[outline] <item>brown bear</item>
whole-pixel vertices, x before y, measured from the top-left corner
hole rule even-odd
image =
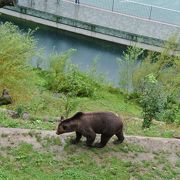
[[[119,138],[114,142],[116,143],[122,143],[124,139],[123,130],[123,125],[122,118],[111,112],[92,112],[88,113],[78,112],[75,115],[70,118],[63,120],[60,121],[56,134],[59,135],[64,133],[76,131],[76,139],[72,142],[75,144],[79,142],[82,136],[86,137],[87,141],[86,142],[87,146],[92,147],[93,147],[93,143],[97,134],[101,134],[101,139],[100,143],[95,144],[94,148],[95,147],[101,148],[104,147],[112,136],[115,135]]]

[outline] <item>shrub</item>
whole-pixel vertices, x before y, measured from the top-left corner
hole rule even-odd
[[[76,51],[73,49],[71,49],[66,52],[62,54],[55,54],[51,55],[50,60],[50,66],[49,70],[45,71],[44,72],[45,78],[47,83],[46,84],[46,88],[54,92],[62,93],[74,96],[86,97],[90,97],[94,96],[97,88],[101,86],[94,76],[90,76],[89,72],[84,72],[80,71],[77,65],[72,64],[70,59],[73,54]]]
[[[149,128],[153,119],[164,121],[167,123],[173,123],[176,119],[176,115],[178,111],[178,107],[179,107],[177,99],[176,101],[177,96],[176,95],[171,93],[172,92],[165,92],[164,88],[155,78],[153,74],[151,74],[147,76],[146,75],[143,86],[143,91],[141,95],[140,96],[140,104],[142,108],[143,112],[143,117],[144,119],[143,124],[143,128]]]
[[[132,93],[134,88],[133,85],[133,75],[136,69],[137,69],[137,65],[139,56],[141,56],[144,51],[144,50],[141,49],[134,46],[130,47],[127,48],[127,51],[123,52],[123,57],[120,59],[118,59],[119,69],[120,69],[119,72],[120,79],[119,82],[120,87],[124,93],[128,94]]]
[[[136,90],[141,92],[143,87],[142,86],[142,81],[144,77],[152,73],[153,73],[155,77],[163,86],[165,90],[171,91],[171,93],[178,92],[179,92],[180,72],[180,57],[176,56],[173,54],[177,46],[176,41],[179,41],[172,37],[165,44],[163,49],[161,53],[153,52],[149,52],[148,55],[145,60],[143,60],[139,67],[135,70],[133,77],[133,85],[135,86]],[[180,44],[180,39],[179,42]]]
[[[20,31],[18,27],[10,23],[6,23],[1,25],[0,26],[0,92],[2,92],[2,89],[5,88],[9,89],[10,93],[11,94],[13,98],[15,103],[19,103],[28,102],[31,98],[32,97],[34,92],[35,92],[35,81],[36,77],[34,72],[33,71],[31,66],[29,66],[28,61],[32,58],[35,53],[36,42],[32,36],[32,32],[30,30],[28,33],[24,33]]]
[[[177,99],[177,95],[172,93],[168,93],[167,98],[166,96],[167,100],[165,104],[164,111],[162,115],[163,122],[164,120],[167,123],[172,123],[176,121],[176,117],[178,112],[180,108],[179,103]],[[178,122],[176,123],[180,123],[180,119],[179,118],[179,122],[177,121]]]
[[[152,74],[147,76],[146,76],[144,84],[144,89],[141,95],[140,96],[140,104],[142,108],[144,121],[142,127],[145,128],[149,128],[153,119],[156,119],[163,110],[166,102],[166,100],[162,91],[162,89],[160,85],[159,85],[157,81]]]

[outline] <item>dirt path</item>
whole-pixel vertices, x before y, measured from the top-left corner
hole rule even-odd
[[[119,145],[115,145],[111,142],[117,137],[112,138],[105,148],[94,150],[84,146],[83,142],[78,145],[71,145],[68,139],[74,137],[75,135],[74,133],[64,134],[60,136],[56,136],[55,131],[37,130],[14,128],[0,128],[0,157],[2,156],[4,157],[8,156],[6,149],[11,149],[23,143],[32,144],[34,149],[38,151],[45,152],[52,152],[56,160],[57,159],[62,160],[72,153],[77,154],[87,153],[94,158],[97,164],[103,164],[103,159],[106,157],[115,157],[126,162],[132,163],[131,168],[138,168],[137,171],[141,174],[148,172],[152,172],[157,169],[163,172],[164,168],[168,167],[172,171],[180,172],[180,166],[179,168],[180,158],[180,139],[158,138],[151,137],[129,136],[125,136],[125,141]],[[178,173],[175,179],[180,179],[180,173]],[[97,142],[101,136],[97,136]],[[81,141],[85,141],[84,137]]]
[[[22,142],[32,143],[35,147],[39,147],[36,145],[38,144],[36,140],[37,139],[37,135],[42,136],[42,138],[49,137],[60,138],[62,145],[61,144],[62,148],[65,144],[66,139],[70,138],[70,137],[74,136],[74,133],[64,134],[60,136],[56,136],[55,131],[37,130],[23,129],[17,128],[0,128],[0,147],[11,145],[17,145]],[[125,136],[125,140],[124,142],[128,143],[132,143],[140,146],[146,149],[151,152],[162,151],[169,153],[177,153],[180,149],[180,141],[179,139],[150,137],[132,136]],[[112,139],[108,144],[109,146],[112,142]],[[99,136],[97,136],[97,139],[99,139]]]

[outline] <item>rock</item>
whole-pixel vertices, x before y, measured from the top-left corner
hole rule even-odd
[[[29,120],[30,118],[30,116],[28,112],[24,112],[22,116],[22,119],[25,120]]]
[[[20,117],[18,113],[14,111],[10,110],[7,110],[7,113],[11,118],[16,119]]]

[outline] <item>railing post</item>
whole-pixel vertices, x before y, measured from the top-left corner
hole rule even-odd
[[[151,19],[152,10],[152,6],[151,5],[150,10],[149,19]]]
[[[114,11],[114,0],[113,0],[112,5],[112,11]]]
[[[31,1],[31,9],[32,7],[32,0]]]

